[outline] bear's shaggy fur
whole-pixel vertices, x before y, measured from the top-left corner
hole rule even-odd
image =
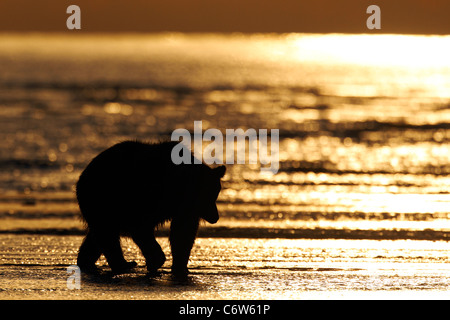
[[[197,233],[200,217],[211,223],[216,223],[219,217],[215,202],[221,189],[220,179],[225,175],[225,165],[212,169],[205,164],[184,164],[176,165],[172,162],[171,153],[177,142],[168,142],[151,144],[134,141],[126,141],[115,145],[96,156],[83,171],[76,186],[77,198],[82,216],[88,227],[88,232],[79,250],[77,264],[84,272],[93,272],[97,270],[95,263],[101,254],[105,255],[108,263],[114,273],[124,273],[136,266],[136,262],[126,262],[120,244],[120,235],[129,235],[139,247],[145,257],[148,271],[152,273],[162,266],[166,258],[154,235],[154,229],[167,221],[171,221],[169,237],[173,259],[172,274],[184,277],[188,272],[187,266],[190,254]],[[183,148],[181,152],[189,152],[192,161],[194,157],[187,148]]]

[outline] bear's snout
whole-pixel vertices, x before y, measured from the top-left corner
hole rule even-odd
[[[215,217],[205,219],[207,218],[204,219],[209,223],[212,224],[218,223],[216,222],[219,220],[219,216],[218,215]]]
[[[214,203],[213,205],[206,209],[204,214],[201,217],[206,221],[211,224],[215,224],[219,219],[219,215],[216,204]]]

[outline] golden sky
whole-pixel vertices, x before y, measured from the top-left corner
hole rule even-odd
[[[450,34],[450,0],[307,0],[134,0],[0,0],[0,31],[37,31],[80,32],[67,30],[66,23],[68,16],[65,9],[71,4],[77,4],[81,9],[81,32],[151,32],[167,31],[190,32],[266,32],[377,33],[442,34]],[[381,30],[367,30],[366,21],[369,16],[365,9],[372,4],[377,4],[381,9]]]

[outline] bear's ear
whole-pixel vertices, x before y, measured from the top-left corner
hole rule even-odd
[[[220,179],[221,178],[225,175],[226,169],[227,168],[223,165],[222,165],[218,167],[214,169],[213,168],[213,172],[216,177]]]

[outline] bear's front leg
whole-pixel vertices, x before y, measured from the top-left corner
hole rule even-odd
[[[188,273],[188,269],[187,267],[191,251],[196,237],[200,219],[196,218],[179,216],[172,219],[169,238],[170,242],[173,260],[172,267],[172,273],[178,277],[185,277]]]
[[[155,274],[160,267],[164,264],[166,258],[159,244],[156,240],[153,231],[151,232],[144,228],[136,228],[131,235],[133,240],[139,247],[146,260],[147,269],[150,274]]]

